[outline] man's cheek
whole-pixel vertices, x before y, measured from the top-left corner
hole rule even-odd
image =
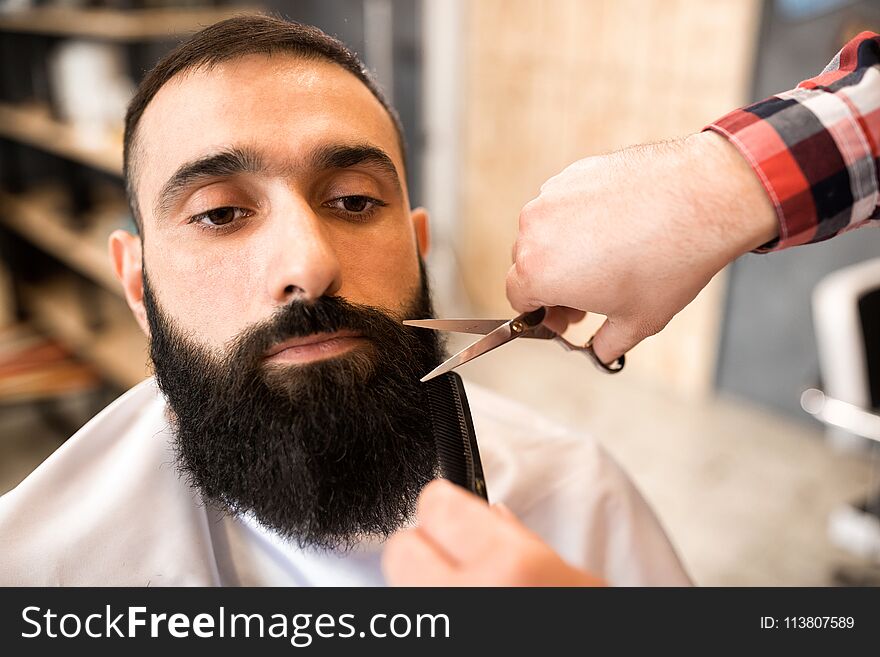
[[[363,302],[389,309],[397,309],[405,299],[410,298],[419,285],[419,272],[418,259],[414,250],[401,252],[392,245],[378,245],[366,253],[362,244],[354,257],[350,259],[349,266],[343,270],[343,287],[358,291],[358,296],[364,297]]]
[[[241,320],[239,315],[243,310],[229,285],[224,285],[220,279],[185,277],[170,275],[162,281],[162,286],[156,285],[158,300],[164,312],[180,327],[194,339],[205,346],[216,346],[224,344],[229,336],[234,335]]]

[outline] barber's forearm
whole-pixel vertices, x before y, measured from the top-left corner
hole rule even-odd
[[[763,245],[776,239],[779,233],[779,225],[774,206],[765,188],[749,163],[730,141],[715,132],[706,131],[689,137],[684,141],[688,146],[688,155],[693,167],[710,167],[720,174],[714,186],[703,190],[704,194],[715,199],[719,207],[718,212],[705,218],[706,224],[714,224],[724,232],[723,239],[736,246],[731,249],[731,255],[735,257],[759,248]]]

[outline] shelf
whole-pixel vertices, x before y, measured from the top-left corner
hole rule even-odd
[[[183,8],[127,10],[93,9],[42,8],[0,14],[0,31],[74,37],[81,37],[122,42],[140,41],[167,38],[196,31],[213,23],[241,14],[253,13],[259,9],[252,7],[230,8]]]
[[[79,135],[75,127],[53,119],[46,107],[40,106],[21,107],[8,104],[0,103],[0,136],[27,144],[59,156],[82,163],[115,176],[122,176],[122,142],[109,135],[98,143],[84,141]]]
[[[89,327],[79,301],[82,292],[76,288],[74,279],[59,278],[46,285],[23,285],[23,303],[32,314],[35,323],[85,360],[91,363],[109,380],[127,389],[147,376],[146,359],[146,340],[122,299],[122,289],[113,272],[105,244],[109,229],[118,224],[119,211],[111,206],[87,219],[83,231],[77,231],[67,225],[63,211],[59,210],[61,195],[45,190],[24,197],[0,192],[0,204],[4,209],[0,218],[5,225],[76,271],[99,284],[94,290],[107,321],[106,328],[96,333]]]
[[[100,385],[100,379],[94,367],[70,356],[70,352],[59,344],[57,340],[47,339],[44,333],[35,331],[26,324],[16,324],[0,329],[0,406],[44,399],[55,399],[59,397],[94,390]]]
[[[32,314],[33,322],[92,365],[109,380],[126,389],[138,383],[149,375],[147,363],[147,341],[128,309],[115,299],[108,300],[119,305],[118,313],[116,307],[106,313],[108,325],[97,333],[88,326],[84,313],[77,300],[78,296],[73,280],[59,279],[42,284],[23,286],[25,305]]]
[[[113,271],[106,243],[110,230],[118,226],[119,207],[96,211],[95,215],[84,220],[85,227],[81,232],[69,227],[56,195],[46,191],[24,195],[13,195],[0,190],[0,222],[46,252],[117,296],[123,296],[121,286]]]

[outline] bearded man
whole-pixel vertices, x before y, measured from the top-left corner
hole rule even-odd
[[[431,332],[401,326],[402,319],[432,316],[423,258],[428,248],[427,211],[409,208],[403,133],[396,113],[353,53],[314,27],[254,15],[220,22],[191,37],[146,75],[129,107],[125,128],[125,179],[138,235],[117,231],[110,238],[111,258],[131,310],[148,337],[155,374],[103,410],[0,502],[0,584],[75,585],[382,585],[380,562],[383,541],[411,521],[418,494],[439,468],[420,377],[443,360],[443,351]],[[469,385],[468,393],[490,493],[573,564],[615,584],[685,584],[689,581],[657,520],[622,471],[589,439],[567,433],[510,402]]]

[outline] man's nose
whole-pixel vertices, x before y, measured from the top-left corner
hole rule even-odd
[[[295,300],[311,301],[326,295],[334,295],[341,286],[341,269],[339,260],[320,217],[306,204],[298,204],[279,214],[271,223],[275,226],[271,233],[269,247],[273,253],[269,261],[268,281],[269,293],[276,303],[283,304]]]

